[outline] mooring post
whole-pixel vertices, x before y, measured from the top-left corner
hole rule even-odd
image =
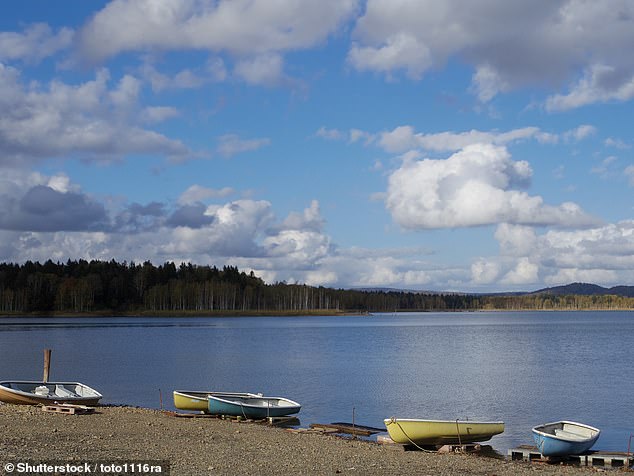
[[[353,439],[356,439],[355,422],[355,408],[353,405],[352,412],[352,425],[353,435]]]
[[[44,349],[44,362],[43,377],[43,381],[44,383],[48,382],[49,374],[50,370],[51,350],[52,349]]]

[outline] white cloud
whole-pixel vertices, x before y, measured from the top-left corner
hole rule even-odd
[[[578,142],[596,134],[597,130],[595,126],[584,124],[586,125],[581,125],[574,129],[568,131],[563,134],[564,139],[568,141]]]
[[[472,82],[472,86],[479,100],[484,103],[488,102],[500,93],[504,93],[510,89],[509,84],[501,78],[499,74],[496,70],[485,64],[477,67]]]
[[[147,107],[143,110],[141,114],[141,118],[144,122],[149,123],[157,123],[162,122],[169,119],[180,116],[180,112],[176,108],[170,107],[159,106],[157,107]]]
[[[309,208],[304,209],[303,213],[291,212],[281,225],[282,229],[293,230],[304,230],[321,231],[323,227],[324,223],[320,210],[319,203],[317,200],[313,200]]]
[[[507,223],[503,223],[498,226],[494,235],[500,246],[500,251],[502,255],[511,256],[528,256],[534,248],[537,241],[536,231],[531,227],[518,225],[511,225]]]
[[[615,148],[623,150],[631,148],[631,146],[622,140],[621,139],[611,138],[612,137],[605,139],[605,145],[609,147],[615,147]]]
[[[315,136],[330,140],[341,140],[345,135],[344,133],[336,129],[330,129],[323,126],[316,131]]]
[[[431,160],[405,161],[400,168],[394,171],[389,178],[386,205],[395,221],[405,228],[417,229],[464,227],[506,223],[525,225],[587,226],[597,222],[589,216],[576,204],[567,202],[557,206],[546,205],[540,196],[532,196],[516,189],[528,184],[532,174],[529,164],[525,161],[513,162],[505,148],[484,144],[474,144],[466,147],[445,160]]]
[[[552,112],[564,111],[595,103],[603,103],[613,101],[627,101],[634,98],[634,73],[629,68],[627,73],[613,66],[599,65],[592,65],[581,80],[574,86],[568,94],[557,94],[549,97],[546,101],[546,110]],[[628,77],[622,77],[625,73]]]
[[[173,158],[183,158],[191,153],[179,140],[170,139],[156,132],[139,127],[137,123],[142,115],[137,113],[138,105],[139,81],[130,76],[124,76],[113,89],[108,89],[109,73],[105,70],[99,71],[94,80],[75,85],[53,81],[46,87],[32,82],[27,86],[20,83],[20,75],[16,69],[0,65],[0,108],[4,111],[0,119],[0,163],[26,166],[33,161],[56,157],[79,156],[86,160],[99,160],[116,159],[128,154],[156,153]]]
[[[420,79],[423,73],[431,64],[431,55],[426,46],[420,43],[415,36],[405,33],[398,33],[385,39],[384,43],[377,46],[367,46],[363,47],[353,43],[347,59],[358,71],[376,71],[390,74],[394,70],[404,69],[408,77],[415,79]]]
[[[487,143],[501,145],[534,138],[540,142],[553,142],[557,140],[553,135],[545,133],[536,127],[526,127],[503,132],[487,132],[476,130],[458,133],[452,132],[444,132],[428,134],[417,133],[412,126],[406,125],[397,127],[391,131],[382,132],[378,143],[386,152],[398,153],[414,149],[421,149],[435,151],[456,151],[474,144]]]
[[[472,265],[472,280],[474,284],[506,284],[525,289],[527,284],[561,285],[573,282],[590,282],[607,286],[632,282],[634,275],[634,221],[629,220],[590,229],[565,231],[551,230],[538,236],[532,228],[504,225],[500,225],[494,236],[500,244],[501,253],[499,257],[482,258]]]
[[[299,0],[283,0],[272,2],[268,0],[198,0],[114,0],[99,12],[85,25],[80,34],[81,52],[84,57],[93,61],[99,61],[126,51],[201,49],[217,52],[226,51],[238,57],[288,51],[311,47],[323,41],[340,27],[357,10],[358,0],[325,0],[317,2],[307,2]]]
[[[249,59],[245,59],[238,61],[235,67],[235,75],[248,83],[253,84],[267,85],[272,86],[284,79],[283,66],[283,60],[281,56],[277,54],[264,54]]]
[[[42,23],[35,23],[27,27],[23,33],[9,32],[0,32],[0,61],[15,60],[22,60],[26,62],[37,62],[58,52],[68,48],[72,43],[74,36],[74,31],[67,28],[63,28],[54,34],[49,25]]]
[[[496,283],[500,273],[500,268],[497,262],[491,260],[481,259],[477,259],[471,266],[471,281],[477,285]]]
[[[539,278],[538,275],[539,267],[535,263],[531,263],[529,259],[525,257],[518,260],[516,267],[507,273],[500,281],[501,284],[522,285],[537,283]]]
[[[583,0],[537,0],[532,2],[476,1],[447,0],[442,2],[431,0],[368,0],[364,14],[358,19],[353,33],[354,41],[349,52],[349,63],[359,70],[385,73],[389,79],[401,69],[411,78],[418,79],[427,71],[441,68],[453,58],[473,66],[472,90],[482,102],[489,101],[498,94],[529,85],[559,86],[579,75],[579,68],[587,70],[586,76],[566,95],[555,95],[547,101],[547,110],[562,110],[600,101],[616,100],[623,101],[633,98],[634,61],[631,56],[622,54],[622,45],[634,43],[634,6],[627,0],[609,0],[589,3]]]
[[[210,198],[221,198],[226,197],[235,192],[231,187],[225,187],[219,190],[208,188],[196,184],[191,186],[179,197],[178,202],[180,204],[190,204],[198,202],[202,202]]]
[[[245,152],[257,150],[270,144],[270,139],[266,138],[250,139],[241,139],[237,134],[226,134],[218,138],[219,144],[217,148],[218,153],[226,157],[230,157]]]
[[[181,70],[171,76],[160,72],[152,65],[146,62],[140,69],[140,74],[144,79],[150,83],[153,91],[158,92],[166,90],[195,89],[200,87],[214,79],[211,75],[193,71],[189,69]]]

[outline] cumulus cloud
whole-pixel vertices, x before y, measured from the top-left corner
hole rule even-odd
[[[405,228],[416,229],[466,227],[504,223],[544,226],[589,226],[597,222],[589,216],[576,204],[567,202],[557,206],[545,205],[541,197],[529,195],[519,189],[527,186],[533,173],[526,161],[512,161],[505,148],[488,144],[477,144],[468,146],[444,160],[407,160],[389,176],[386,205],[395,221]]]
[[[87,160],[107,160],[116,159],[128,154],[156,153],[175,160],[187,157],[191,153],[184,144],[153,131],[138,126],[137,103],[140,85],[137,79],[125,75],[112,89],[108,89],[109,73],[105,69],[98,72],[94,80],[75,85],[53,81],[47,86],[36,84],[23,85],[20,81],[20,74],[16,69],[0,64],[0,107],[3,111],[0,121],[0,164],[25,165],[45,158],[74,156]]]
[[[431,54],[425,44],[421,43],[415,36],[407,33],[398,33],[385,39],[385,42],[377,46],[362,46],[354,43],[348,55],[348,61],[359,71],[376,71],[389,74],[394,70],[404,69],[408,77],[415,79],[421,79],[423,72],[432,64]]]
[[[441,68],[451,59],[456,58],[474,67],[472,90],[482,102],[489,101],[498,94],[528,85],[538,84],[559,87],[579,75],[579,67],[586,70],[585,75],[568,94],[552,96],[546,104],[549,111],[569,109],[594,102],[612,100],[627,100],[633,97],[634,59],[622,53],[622,45],[634,42],[634,6],[627,0],[611,0],[589,3],[583,0],[540,0],[528,3],[523,2],[487,1],[464,2],[460,0],[438,2],[431,0],[410,1],[368,0],[365,12],[357,21],[353,34],[354,41],[349,52],[349,63],[358,70],[384,73],[389,77],[402,69],[411,78],[418,79],[427,71]]]
[[[634,67],[626,73],[614,66],[598,65],[592,65],[579,82],[572,87],[570,92],[566,94],[557,94],[549,97],[546,101],[546,110],[553,112],[569,110],[590,104],[614,101],[624,102],[634,98]]]
[[[536,264],[531,262],[529,258],[525,257],[518,260],[515,267],[504,276],[500,282],[503,284],[520,285],[524,285],[532,283],[537,283],[539,278],[538,276],[539,266]]]
[[[6,195],[2,196],[3,207],[0,211],[0,229],[23,231],[65,231],[93,229],[104,229],[107,224],[107,215],[104,207],[83,194],[68,191],[64,193],[44,185],[37,185],[25,191],[24,195],[18,197]]]
[[[74,30],[67,28],[62,28],[55,34],[50,26],[44,23],[36,23],[26,27],[25,32],[0,32],[0,61],[21,60],[27,62],[37,62],[58,52],[67,49],[71,44],[74,37]]]
[[[220,58],[215,57],[208,60],[207,64],[195,69],[185,69],[169,75],[159,71],[155,66],[147,60],[140,69],[140,74],[144,79],[150,83],[153,91],[158,92],[166,90],[196,89],[213,82],[223,82],[227,77],[227,71],[224,61]]]
[[[248,83],[253,84],[259,84],[272,86],[284,79],[283,66],[283,60],[280,54],[266,54],[264,55],[259,55],[253,58],[245,59],[238,61],[234,69],[235,75]]]
[[[320,210],[319,203],[317,200],[313,200],[309,208],[304,209],[303,213],[291,212],[286,219],[282,222],[281,227],[282,229],[291,230],[304,230],[306,229],[318,232],[322,230],[324,223]]]
[[[192,228],[200,228],[213,222],[213,217],[206,215],[207,208],[201,202],[196,204],[183,205],[173,212],[167,221],[168,225],[177,227],[182,226]]]
[[[326,0],[318,2],[307,2],[299,0],[285,0],[273,2],[266,0],[204,0],[200,1],[182,0],[114,0],[94,16],[82,29],[79,36],[81,54],[86,60],[98,62],[123,52],[136,51],[199,49],[215,52],[226,52],[239,58],[279,53],[310,47],[322,42],[356,12],[359,0]]]
[[[526,290],[527,285],[541,283],[545,286],[563,285],[573,282],[589,282],[609,286],[632,282],[634,275],[634,221],[627,220],[621,222],[580,230],[550,230],[540,234],[530,227],[501,224],[494,235],[500,245],[500,255],[491,257],[477,259],[471,266],[471,284],[476,285],[507,285],[514,288]]]
[[[147,123],[157,123],[162,122],[168,119],[179,116],[180,112],[176,108],[170,107],[164,107],[161,106],[157,107],[147,107],[142,111],[141,116],[141,120]]]

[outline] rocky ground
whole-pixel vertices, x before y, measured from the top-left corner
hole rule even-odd
[[[171,475],[317,475],[348,474],[371,475],[550,475],[592,474],[598,469],[533,463],[513,462],[470,454],[435,454],[418,451],[404,451],[399,445],[381,445],[371,442],[309,432],[294,432],[266,425],[209,418],[180,418],[166,412],[128,407],[97,407],[95,414],[69,415],[43,412],[40,407],[0,404],[0,474],[17,474],[16,468],[12,473],[7,472],[7,465],[27,461],[31,464],[57,462],[69,463],[88,462],[146,462],[151,465],[161,461],[169,463]],[[150,474],[137,471],[111,474]]]

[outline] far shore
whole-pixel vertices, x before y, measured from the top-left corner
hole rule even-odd
[[[468,309],[411,310],[377,311],[323,309],[319,310],[287,310],[283,311],[233,310],[152,311],[113,311],[109,310],[86,312],[62,312],[40,313],[6,312],[0,313],[0,318],[23,318],[27,317],[40,318],[60,317],[67,318],[99,318],[118,317],[143,318],[156,317],[160,318],[201,317],[292,317],[315,316],[370,316],[374,314],[384,314],[389,315],[394,314],[419,313],[423,314],[430,313],[490,313],[559,312],[565,313],[580,312],[630,312],[634,309],[594,308],[592,309]]]

